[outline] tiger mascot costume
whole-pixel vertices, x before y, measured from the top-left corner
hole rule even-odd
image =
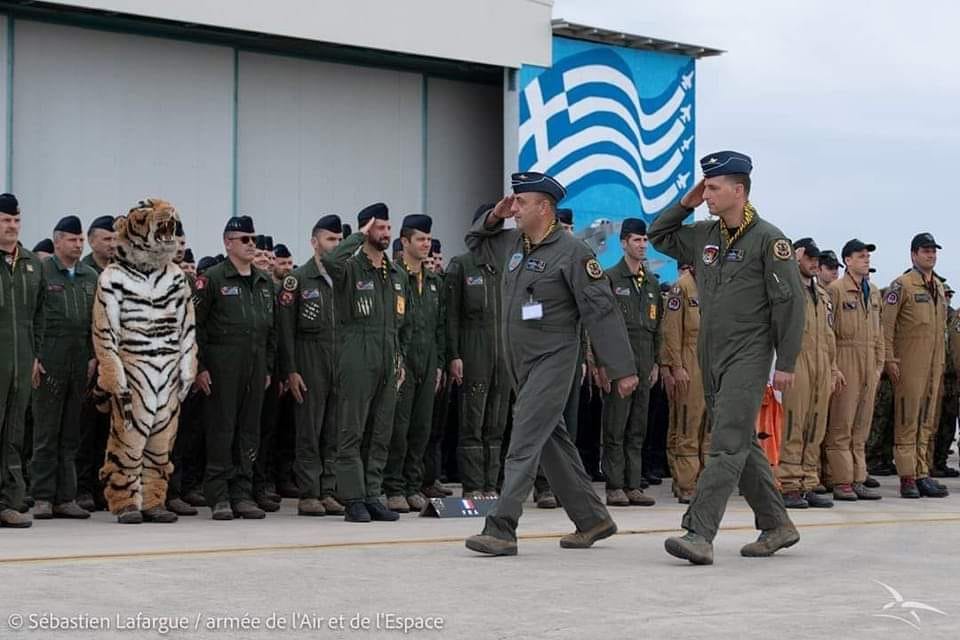
[[[99,366],[97,387],[109,406],[111,426],[100,479],[106,484],[104,494],[111,512],[117,515],[119,523],[174,522],[178,516],[165,508],[167,485],[173,466],[170,459],[178,426],[180,406],[193,384],[197,367],[194,311],[188,279],[173,261],[177,248],[175,230],[179,217],[171,203],[150,197],[116,220],[117,257],[101,274],[93,311],[93,341]]]

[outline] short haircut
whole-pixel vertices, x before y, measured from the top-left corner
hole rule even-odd
[[[412,227],[402,227],[400,233],[400,237],[406,239],[410,241],[414,233],[415,233],[419,230]]]
[[[734,184],[739,184],[743,185],[744,189],[746,195],[749,196],[750,191],[751,187],[751,179],[749,175],[740,173],[742,174],[729,174],[726,176],[728,180]]]

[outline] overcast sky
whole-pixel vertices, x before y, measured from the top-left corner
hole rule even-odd
[[[754,162],[752,200],[761,214],[793,238],[812,235],[822,249],[840,249],[852,236],[877,244],[875,280],[882,286],[909,266],[909,241],[915,233],[929,230],[943,247],[937,270],[956,287],[960,280],[960,209],[957,205],[957,163],[960,158],[960,51],[960,3],[943,0],[915,2],[885,0],[868,2],[734,0],[727,2],[692,0],[555,0],[554,17],[599,27],[724,49],[726,54],[697,63],[697,157],[715,150],[732,148],[752,155]]]

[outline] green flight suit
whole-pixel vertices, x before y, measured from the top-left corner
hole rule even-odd
[[[960,385],[955,364],[956,358],[954,351],[956,347],[949,337],[952,333],[956,333],[959,327],[956,309],[947,306],[947,333],[945,365],[943,377],[940,405],[936,423],[937,430],[931,439],[932,455],[932,469],[942,471],[946,469],[950,449],[956,436],[958,414],[960,399]]]
[[[375,268],[366,253],[360,249],[364,242],[364,234],[357,232],[347,238],[332,252],[324,256],[322,262],[333,280],[337,301],[337,331],[343,337],[338,358],[336,386],[344,392],[339,395],[337,418],[337,448],[336,481],[338,497],[345,502],[378,500],[382,492],[382,480],[393,428],[399,367],[403,366],[410,329],[406,319],[408,292],[408,279],[405,273],[384,256],[383,268]]]
[[[81,432],[76,461],[78,492],[79,496],[89,495],[96,501],[103,501],[103,485],[99,479],[99,470],[103,463],[110,426],[110,415],[97,410],[95,401],[91,393],[84,393],[81,408]],[[82,258],[80,262],[95,271],[98,279],[103,270],[95,261],[92,252]],[[89,391],[96,385],[96,375],[86,387]],[[181,417],[181,432],[183,421]]]
[[[407,300],[406,321],[410,328],[410,337],[404,361],[405,379],[398,392],[388,459],[384,470],[383,487],[387,496],[412,496],[420,491],[424,478],[424,458],[432,432],[434,403],[436,396],[437,370],[443,368],[445,334],[443,320],[442,280],[423,265],[419,274],[410,272],[402,262],[400,266],[407,272],[409,295]]]
[[[303,404],[294,403],[295,443],[294,472],[302,499],[321,499],[335,494],[337,439],[336,426],[337,390],[335,386],[337,346],[335,300],[332,278],[313,256],[308,261],[284,279],[278,300],[280,372],[283,380],[295,372],[303,378],[306,387]]]
[[[43,322],[43,306],[46,290],[41,261],[31,252],[19,245],[11,255],[0,250],[0,510],[9,508],[18,509],[23,505],[25,490],[21,456],[24,440],[24,425],[31,394],[31,379],[33,363],[40,352]]]
[[[457,457],[463,492],[496,491],[500,469],[502,439],[506,423],[509,394],[500,329],[501,280],[500,263],[478,260],[473,254],[467,253],[451,259],[445,280],[445,294],[448,364],[457,359],[463,359],[463,381],[459,396],[459,430]]]
[[[278,314],[275,308],[274,323],[277,336],[277,350],[273,368],[268,372],[271,377],[270,386],[265,390],[261,410],[258,451],[254,469],[253,484],[255,497],[260,498],[269,490],[275,488],[276,450],[277,435],[280,427],[281,406],[285,399],[281,397],[282,383],[279,365],[279,333]],[[275,298],[279,295],[281,288],[280,283],[270,278]]]
[[[586,243],[557,228],[526,253],[522,234],[517,229],[505,230],[502,222],[488,214],[479,218],[465,238],[467,246],[479,259],[504,266],[501,302],[501,324],[508,375],[516,394],[512,431],[504,472],[504,484],[499,501],[486,520],[483,534],[514,541],[522,507],[533,486],[538,465],[542,465],[547,481],[578,530],[586,531],[611,519],[607,510],[595,492],[564,422],[563,413],[569,397],[581,348],[581,323],[585,324],[598,358],[613,381],[636,373],[626,329],[622,317],[615,312],[615,302],[607,279]]]
[[[276,341],[274,318],[274,285],[269,275],[253,267],[249,276],[241,276],[228,258],[205,271],[196,281],[196,315],[198,354],[198,371],[209,371],[211,379],[211,395],[202,401],[207,455],[204,488],[207,505],[212,509],[219,503],[253,500],[253,477],[260,439],[260,419],[267,378],[273,370]]]
[[[657,250],[684,263],[696,264],[696,279],[700,297],[701,323],[698,348],[708,414],[711,421],[711,446],[705,468],[698,481],[695,495],[683,519],[683,527],[713,541],[732,491],[738,486],[755,514],[757,529],[774,529],[789,522],[780,493],[775,486],[770,466],[756,438],[756,423],[775,351],[776,370],[792,374],[801,345],[805,318],[803,290],[791,245],[779,229],[757,216],[730,248],[722,244],[719,220],[682,224],[692,211],[678,204],[661,213],[648,229],[648,237]]]
[[[39,359],[46,372],[33,395],[33,454],[31,462],[31,494],[35,499],[62,505],[77,498],[77,471],[76,460],[82,432],[81,407],[88,382],[87,376],[89,361],[93,358],[91,335],[92,309],[98,278],[97,272],[81,262],[77,263],[72,277],[55,254],[43,263],[46,291],[43,314],[44,318]]]
[[[624,258],[607,271],[613,293],[626,324],[640,381],[638,387],[629,398],[621,398],[614,388],[603,396],[602,422],[603,430],[603,468],[607,478],[606,486],[607,490],[624,489],[640,489],[642,480],[642,452],[644,440],[646,436],[650,395],[649,375],[656,364],[660,346],[660,324],[662,316],[662,301],[658,276],[644,267],[639,274],[631,273]]]

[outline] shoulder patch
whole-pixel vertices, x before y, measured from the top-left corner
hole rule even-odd
[[[680,296],[671,296],[668,301],[667,308],[672,311],[678,311],[681,307],[682,304]]]
[[[292,275],[287,275],[282,282],[282,286],[285,291],[293,291],[297,289],[298,285],[298,281],[296,277]]]
[[[595,258],[591,257],[585,261],[585,270],[588,276],[592,279],[597,280],[603,277],[604,273],[602,268]]]
[[[201,275],[196,278],[195,285],[196,291],[200,291],[204,290],[208,281],[208,277]]]
[[[776,258],[780,260],[789,260],[793,255],[793,250],[789,241],[781,238],[775,241],[773,247],[773,253]]]
[[[885,300],[886,304],[890,305],[894,305],[898,304],[900,298],[900,294],[899,289],[895,290],[891,290],[886,296]]]

